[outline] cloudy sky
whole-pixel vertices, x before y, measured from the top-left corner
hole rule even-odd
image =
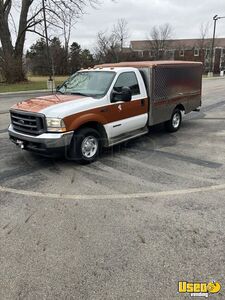
[[[198,38],[200,35],[200,27],[202,23],[206,24],[208,21],[211,26],[209,29],[209,35],[211,38],[213,27],[212,17],[216,14],[220,16],[225,16],[225,0],[160,0],[117,0],[113,1],[109,0],[102,0],[102,5],[97,9],[90,8],[86,10],[86,14],[80,20],[73,30],[71,41],[76,41],[84,47],[93,48],[95,43],[97,33],[101,30],[109,30],[116,23],[118,19],[123,18],[127,20],[129,29],[130,39],[134,40],[145,39],[153,26],[168,23],[172,24],[173,30],[173,38]],[[225,37],[225,19],[218,20],[217,33],[217,37]],[[27,41],[27,46],[36,39],[36,36],[29,35]]]

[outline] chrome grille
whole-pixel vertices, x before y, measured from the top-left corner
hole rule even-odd
[[[11,122],[13,127],[16,131],[24,133],[33,135],[37,135],[41,134],[45,132],[45,123],[44,116],[43,116],[39,114],[34,114],[26,112],[14,111],[10,111],[11,117]]]

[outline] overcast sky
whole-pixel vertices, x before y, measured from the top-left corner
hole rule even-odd
[[[72,32],[71,42],[76,41],[84,47],[93,48],[95,43],[97,33],[101,30],[110,30],[120,17],[127,20],[129,29],[130,40],[136,40],[145,39],[153,26],[168,23],[172,24],[173,30],[173,38],[196,38],[200,37],[200,29],[201,23],[205,24],[209,22],[211,26],[209,32],[211,38],[213,26],[212,17],[216,14],[220,16],[225,16],[225,0],[139,0],[118,0],[114,1],[108,0],[102,0],[102,5],[97,9],[90,8],[86,10],[86,13],[74,28]],[[217,22],[217,37],[225,37],[225,19],[222,19]],[[28,35],[27,38],[26,48],[37,38],[36,36]]]

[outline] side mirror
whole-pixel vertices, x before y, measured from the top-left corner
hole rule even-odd
[[[132,93],[130,88],[128,87],[122,87],[121,92],[118,92],[114,90],[112,92],[111,98],[111,102],[117,102],[121,101],[128,102],[132,100]]]

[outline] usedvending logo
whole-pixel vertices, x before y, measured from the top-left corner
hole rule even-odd
[[[190,294],[190,296],[195,297],[203,297],[208,298],[210,294],[217,294],[221,290],[221,286],[219,282],[213,281],[208,283],[202,282],[192,282],[180,281],[178,284],[178,292],[181,294]]]

